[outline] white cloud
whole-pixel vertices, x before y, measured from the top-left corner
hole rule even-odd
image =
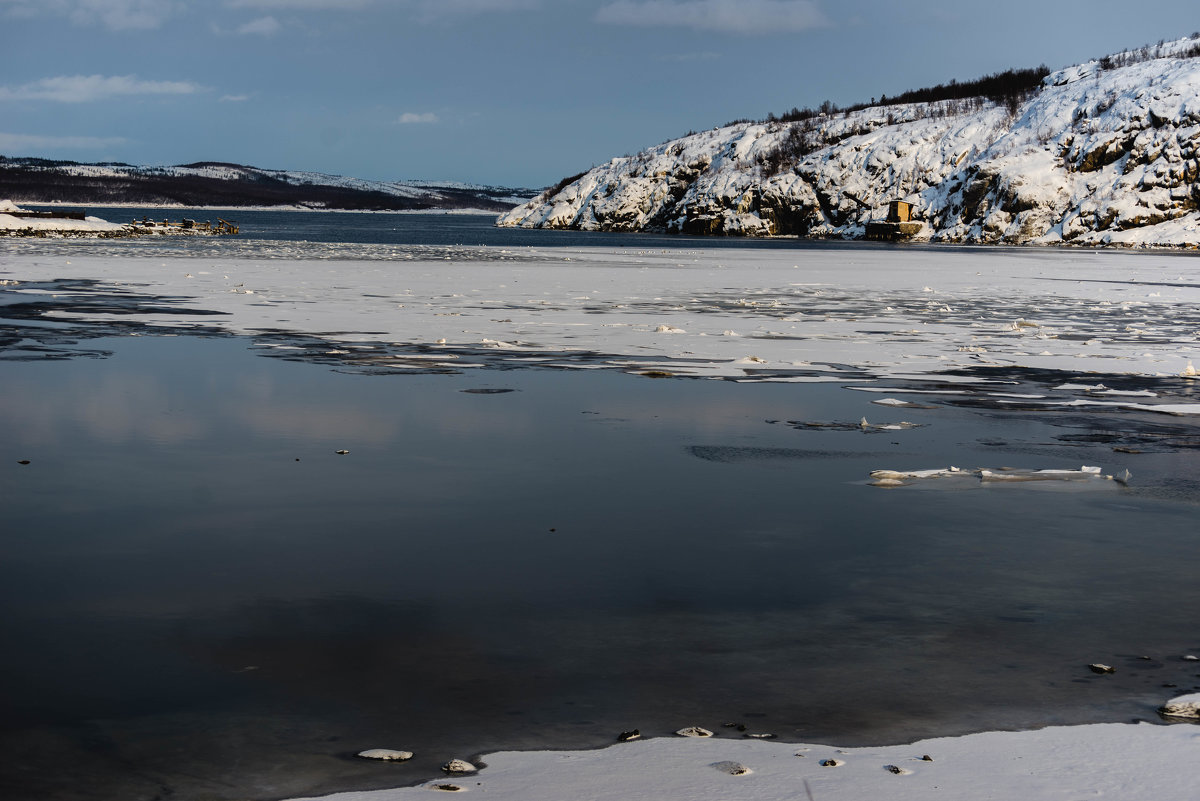
[[[105,138],[82,136],[46,136],[4,133],[0,131],[0,150],[11,155],[24,151],[42,151],[50,149],[101,149],[125,144],[127,140],[123,138]]]
[[[686,27],[695,29],[744,34],[792,33],[827,26],[829,22],[815,0],[618,0],[599,9],[595,17],[599,22],[624,25],[666,27]]]
[[[206,91],[204,87],[188,82],[164,81],[142,81],[133,76],[76,75],[45,78],[35,82],[15,87],[0,86],[0,101],[11,100],[45,100],[70,103],[98,101],[120,96],[161,95],[191,94]]]
[[[450,16],[497,12],[527,11],[537,8],[540,4],[540,0],[418,0],[413,3],[421,18],[428,20]]]
[[[8,6],[10,15],[27,18],[48,14],[67,18],[77,25],[88,27],[101,25],[115,31],[132,30],[147,30],[160,27],[172,16],[184,10],[184,3],[179,0],[0,0],[4,5]]]
[[[349,11],[362,9],[369,6],[388,5],[398,6],[410,10],[420,21],[427,22],[448,18],[493,12],[506,12],[532,10],[542,5],[543,0],[225,0],[225,5],[230,8],[305,11],[326,10]]]
[[[254,35],[271,36],[278,32],[282,26],[276,18],[272,16],[266,16],[246,23],[237,28],[236,33],[244,35]]]
[[[245,102],[250,99],[250,95],[241,94],[243,95],[225,95],[219,98],[219,102]]]
[[[439,122],[438,116],[432,112],[419,113],[407,112],[400,115],[396,122],[399,124],[430,124]]]
[[[280,10],[351,10],[365,7],[371,4],[373,0],[226,0],[225,6],[232,8],[276,9]]]

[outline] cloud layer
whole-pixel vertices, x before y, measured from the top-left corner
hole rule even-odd
[[[743,34],[793,33],[826,26],[830,23],[814,0],[618,0],[599,9],[596,15],[597,21],[612,24],[652,27],[683,27],[702,30]]]
[[[438,116],[432,112],[417,113],[411,112],[407,112],[400,115],[397,120],[398,124],[431,124],[439,121]]]
[[[69,103],[90,102],[108,99],[119,96],[166,95],[192,94],[207,90],[203,86],[188,82],[140,80],[134,76],[75,75],[51,77],[15,87],[0,86],[0,101],[27,100],[44,100]]]
[[[178,0],[0,0],[0,8],[7,8],[9,15],[21,17],[33,17],[44,14],[66,17],[77,25],[86,26],[100,25],[115,31],[152,29],[160,27],[170,17],[184,10],[184,4]]]
[[[84,149],[101,149],[125,144],[127,140],[118,137],[108,138],[85,136],[44,136],[6,133],[0,132],[0,151],[12,154],[23,152],[38,152],[53,149],[67,149],[71,150]]]

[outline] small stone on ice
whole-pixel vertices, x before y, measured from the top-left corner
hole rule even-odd
[[[734,776],[739,776],[751,773],[750,769],[739,763],[734,761],[722,761],[711,764],[711,767],[721,772]]]
[[[905,769],[895,765],[885,765],[884,769],[894,774],[899,775],[907,775],[912,772]]]
[[[625,731],[618,735],[618,741],[625,742],[641,738],[640,730],[635,729],[630,731]]]
[[[712,737],[714,733],[701,727],[694,726],[681,729],[676,732],[677,735],[687,737]]]
[[[413,758],[413,753],[408,751],[385,749],[369,749],[360,752],[356,755],[362,758],[389,761],[403,761]]]
[[[831,758],[829,759],[821,760],[819,764],[826,767],[837,767],[845,764],[844,762],[835,758]]]
[[[442,770],[448,773],[472,773],[478,770],[473,764],[460,759],[453,759],[442,766]]]

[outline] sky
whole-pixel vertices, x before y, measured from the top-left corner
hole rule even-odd
[[[1053,69],[1200,30],[1196,0],[947,2],[922,0],[350,0],[0,0],[0,155],[161,165],[221,160],[271,169],[308,170],[375,180],[447,180],[536,189],[609,160],[697,130],[831,101],[842,106],[925,86],[1043,64]]]

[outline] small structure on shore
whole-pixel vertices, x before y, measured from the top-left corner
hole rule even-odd
[[[865,235],[867,239],[886,241],[894,241],[907,239],[920,232],[923,226],[921,222],[914,220],[914,204],[900,200],[894,200],[889,203],[888,213],[885,220],[868,222]]]

